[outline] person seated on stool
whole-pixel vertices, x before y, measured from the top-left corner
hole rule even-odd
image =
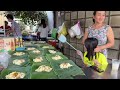
[[[95,38],[87,38],[85,41],[85,47],[87,51],[85,52],[83,57],[83,61],[85,65],[85,66],[94,68],[96,70],[99,72],[104,72],[105,71],[108,64],[107,59],[104,54],[103,54],[100,52],[94,52],[94,51],[98,44],[98,40]],[[77,54],[80,55],[81,55],[81,53],[78,49],[77,51]]]

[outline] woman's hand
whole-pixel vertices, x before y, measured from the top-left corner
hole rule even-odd
[[[8,30],[6,33],[6,37],[7,36],[10,34]]]
[[[92,61],[94,62],[96,67],[100,66],[100,62],[99,64],[98,60],[97,61],[96,59]]]
[[[78,50],[77,49],[77,54],[80,55],[82,54],[82,52]]]
[[[83,53],[81,51],[77,50],[77,54],[80,55],[82,60],[83,60]]]
[[[102,48],[101,50],[101,46],[96,46],[98,47],[94,49],[94,52],[101,52]]]

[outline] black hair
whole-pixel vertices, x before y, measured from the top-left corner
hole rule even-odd
[[[3,22],[6,24],[8,24],[8,22],[6,21]]]
[[[11,14],[7,14],[6,18],[7,16],[7,19],[12,19],[13,21],[13,15]]]
[[[98,44],[98,40],[95,38],[87,38],[85,41],[85,46],[87,50],[87,53],[86,58],[87,56],[89,60],[93,59],[93,56],[97,57],[96,56],[96,52],[95,54],[94,50],[97,46]]]
[[[45,19],[41,19],[41,25],[43,25],[43,28],[46,28],[46,23]]]
[[[97,11],[94,11],[93,14],[95,16]],[[93,19],[94,24],[95,23],[95,19]]]
[[[95,16],[97,12],[98,11],[94,11],[93,14]],[[95,23],[95,19],[93,19],[94,24]]]

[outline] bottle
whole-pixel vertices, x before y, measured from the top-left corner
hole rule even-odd
[[[19,46],[19,38],[17,36],[15,39],[15,48],[18,48]]]
[[[23,47],[23,44],[22,37],[20,37],[20,47]]]
[[[13,40],[11,38],[11,50],[14,51],[15,50],[15,46]]]

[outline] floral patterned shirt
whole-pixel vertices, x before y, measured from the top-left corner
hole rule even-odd
[[[104,45],[107,43],[107,34],[108,28],[111,26],[107,25],[102,26],[101,28],[97,29],[93,28],[92,26],[88,27],[87,32],[88,32],[88,36],[89,38],[92,37],[98,39],[98,44],[99,46]],[[107,49],[105,49],[101,51],[107,58]]]

